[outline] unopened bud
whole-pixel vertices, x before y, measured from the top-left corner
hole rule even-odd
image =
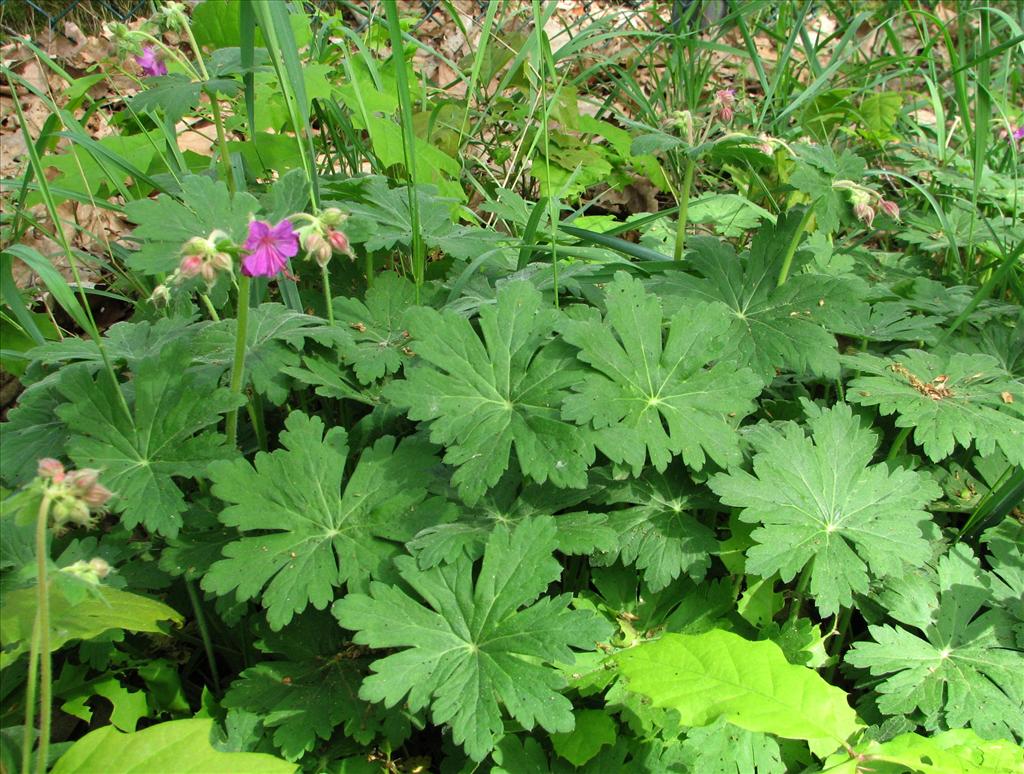
[[[89,568],[98,578],[103,579],[109,575],[112,569],[107,561],[99,557],[95,557],[89,561],[88,566]]]
[[[899,223],[900,220],[900,208],[895,202],[885,199],[881,199],[879,203],[879,208],[887,215]]]
[[[170,291],[166,284],[159,284],[153,291],[149,299],[153,304],[169,303],[170,299]]]
[[[112,497],[113,493],[101,484],[96,483],[85,492],[82,496],[83,501],[89,506],[94,509],[101,509],[109,500]]]
[[[204,262],[201,256],[197,254],[191,254],[183,257],[179,264],[178,270],[181,275],[185,277],[190,278],[197,276],[203,267]]]
[[[732,108],[728,106],[723,106],[719,112],[719,117],[723,123],[727,123],[731,122],[734,116],[734,113]]]
[[[99,475],[99,471],[87,468],[72,471],[66,474],[64,483],[80,495],[84,495],[98,483]]]
[[[735,102],[735,91],[732,89],[724,89],[716,91],[716,102],[724,108],[730,108]]]
[[[38,461],[37,475],[43,478],[52,479],[55,483],[60,483],[65,478],[65,470],[63,464],[58,460],[51,458],[43,458]]]
[[[216,252],[209,259],[209,264],[213,266],[215,270],[222,272],[231,272],[233,263],[231,257],[228,253],[222,252]]]
[[[338,208],[332,207],[324,210],[320,215],[320,221],[327,226],[334,226],[338,225],[348,218],[347,214]]]
[[[875,211],[869,204],[862,202],[858,202],[854,204],[853,209],[855,216],[869,227],[871,227],[875,215]]]
[[[352,253],[349,241],[345,233],[336,229],[330,229],[327,233],[328,239],[334,250],[351,256]]]
[[[217,269],[211,262],[203,262],[200,268],[200,273],[203,279],[208,285],[212,285],[216,281]]]

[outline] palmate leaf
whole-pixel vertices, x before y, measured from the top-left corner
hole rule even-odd
[[[563,417],[593,428],[596,446],[613,461],[626,463],[639,476],[647,458],[656,469],[663,472],[674,455],[681,455],[686,465],[700,470],[709,456],[722,466],[739,461],[738,435],[730,418],[741,417],[750,412],[763,384],[749,369],[718,361],[733,350],[728,342],[729,321],[723,307],[695,303],[680,309],[668,322],[668,339],[663,343],[663,310],[659,298],[645,292],[641,282],[620,271],[606,290],[607,313],[603,321],[593,314],[587,319],[566,321],[563,326],[564,339],[580,349],[579,358],[595,369],[574,387],[575,393],[564,400]]]
[[[148,530],[173,537],[181,527],[181,513],[187,508],[184,497],[173,477],[203,477],[209,463],[233,454],[224,444],[224,435],[206,429],[218,423],[223,413],[243,403],[245,399],[216,386],[216,382],[188,369],[193,358],[184,340],[175,342],[161,351],[139,360],[129,389],[124,389],[131,416],[127,415],[108,378],[102,375],[95,382],[85,369],[74,369],[59,382],[58,388],[69,402],[55,409],[71,433],[67,452],[77,466],[100,469],[102,483],[116,494],[109,506],[121,514],[125,527],[145,526]]]
[[[622,651],[614,657],[628,681],[626,688],[649,697],[654,706],[676,709],[684,726],[704,726],[722,718],[730,723],[750,731],[774,734],[783,738],[807,740],[816,754],[828,754],[844,744],[861,726],[843,691],[826,683],[813,669],[788,663],[781,649],[770,641],[750,641],[730,632],[716,629],[699,635],[666,634],[661,639]]]
[[[747,551],[747,571],[766,578],[777,571],[786,583],[805,567],[810,566],[810,590],[823,616],[852,605],[852,594],[868,592],[870,579],[902,575],[908,568],[922,566],[932,555],[921,525],[931,523],[924,506],[941,495],[939,487],[927,476],[900,468],[890,472],[884,464],[870,465],[878,443],[876,435],[863,427],[845,403],[823,411],[808,403],[810,438],[796,422],[762,427],[750,437],[754,448],[753,475],[738,469],[713,477],[709,483],[725,504],[741,508],[740,520],[761,525],[750,536],[758,543]]]
[[[397,373],[411,356],[412,344],[404,321],[406,310],[416,304],[416,289],[412,283],[394,273],[383,273],[376,276],[373,286],[368,289],[364,301],[353,298],[335,298],[333,302],[335,318],[339,324],[347,325],[351,332],[351,340],[341,347],[343,358],[353,367],[356,376],[362,384],[369,384],[388,375]]]
[[[1006,374],[994,358],[982,354],[932,353],[911,349],[891,357],[884,358],[864,353],[844,358],[848,366],[870,375],[855,377],[847,387],[847,399],[854,403],[878,407],[882,415],[897,414],[896,425],[900,427],[914,427],[913,438],[933,461],[940,461],[951,454],[956,446],[967,446],[973,441],[981,455],[991,455],[998,446],[1012,465],[1024,465],[1024,385]]]
[[[767,734],[749,731],[721,719],[708,726],[688,729],[683,745],[692,771],[710,774],[784,774],[786,770],[777,740]]]
[[[608,524],[619,536],[615,549],[597,561],[603,564],[619,559],[626,564],[634,564],[652,591],[660,591],[683,573],[698,582],[703,579],[710,564],[711,555],[719,548],[713,531],[698,520],[692,511],[702,506],[702,499],[682,468],[673,466],[663,473],[648,470],[642,478],[606,484],[603,501],[608,504],[627,504],[631,506],[608,512]]]
[[[59,458],[63,456],[68,437],[68,430],[56,414],[56,408],[63,402],[55,385],[33,385],[19,396],[18,405],[9,411],[5,422],[0,423],[0,479],[10,486],[28,483],[36,474],[38,460],[47,457]],[[69,367],[62,376],[69,376],[73,372]],[[84,375],[83,365],[75,368]]]
[[[460,516],[456,521],[428,527],[406,544],[423,569],[445,562],[454,562],[462,553],[474,560],[482,556],[489,534],[498,523],[513,526],[523,520],[538,516],[555,516],[556,536],[556,549],[563,554],[590,554],[596,551],[608,552],[614,549],[618,533],[609,525],[607,515],[585,511],[563,512],[586,501],[595,494],[596,489],[560,489],[548,484],[540,485],[524,481],[517,471],[507,471],[497,485],[488,491],[476,506],[459,507]]]
[[[961,542],[937,562],[937,572],[929,579],[918,579],[911,584],[895,580],[879,598],[892,617],[904,626],[869,626],[871,641],[857,642],[846,656],[847,663],[870,671],[879,709],[887,715],[912,715],[921,712],[927,730],[969,727],[986,739],[1024,739],[1024,663],[1013,634],[1013,618],[999,607],[993,596],[991,579],[985,574],[968,546]]]
[[[727,339],[736,344],[736,361],[749,366],[764,379],[773,378],[777,369],[833,377],[839,374],[838,346],[828,327],[829,321],[858,303],[857,286],[851,280],[819,274],[793,272],[781,287],[775,287],[787,246],[794,237],[799,216],[779,217],[776,225],[765,224],[755,237],[748,255],[738,258],[730,245],[717,239],[698,236],[688,241],[687,262],[701,277],[673,271],[651,283],[650,288],[663,297],[668,311],[692,298],[726,304],[733,318]]]
[[[351,594],[334,604],[333,611],[343,627],[356,631],[355,642],[377,648],[394,648],[399,650],[370,664],[374,674],[365,680],[359,696],[391,707],[405,699],[412,712],[430,705],[434,724],[451,723],[454,738],[474,760],[481,761],[503,736],[502,707],[527,730],[538,724],[550,733],[573,730],[572,703],[558,692],[566,683],[562,674],[547,663],[574,663],[573,649],[589,650],[611,633],[610,625],[588,612],[568,610],[569,595],[537,599],[562,572],[553,554],[556,530],[552,518],[524,519],[513,531],[500,524],[490,536],[475,584],[472,562],[464,555],[452,564],[421,571],[412,556],[395,559],[403,580],[426,602],[421,602],[397,587],[374,581],[369,595]]]
[[[231,504],[220,513],[220,521],[249,534],[224,547],[224,558],[213,565],[202,581],[203,588],[222,596],[234,590],[239,601],[259,597],[272,628],[278,630],[309,605],[322,610],[335,598],[335,589],[347,583],[361,587],[371,577],[380,574],[401,543],[435,520],[440,510],[426,501],[431,469],[438,464],[432,449],[426,443],[409,438],[397,446],[393,438],[387,435],[365,450],[342,488],[348,447],[346,430],[337,426],[326,432],[322,421],[297,411],[289,414],[280,437],[282,448],[270,453],[258,453],[254,465],[244,460],[218,462],[209,469],[215,496]]]
[[[417,353],[425,364],[407,371],[405,379],[392,382],[383,393],[414,420],[429,422],[431,440],[446,447],[445,462],[458,468],[452,479],[465,503],[475,505],[488,487],[495,485],[509,465],[513,446],[521,473],[540,484],[549,481],[559,487],[585,488],[586,472],[595,455],[587,435],[560,418],[559,409],[569,387],[580,378],[580,370],[571,348],[549,340],[558,320],[558,311],[543,304],[541,293],[526,282],[510,282],[498,293],[497,303],[480,311],[482,341],[468,320],[458,314],[417,307],[408,311],[409,330],[417,341]]]

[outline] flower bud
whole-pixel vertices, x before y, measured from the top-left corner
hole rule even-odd
[[[79,495],[84,495],[91,489],[98,484],[99,472],[94,469],[85,468],[77,470],[71,471],[65,475],[65,484]]]
[[[99,557],[95,557],[88,562],[89,569],[100,579],[106,578],[110,573],[113,570],[107,561]]]
[[[217,271],[216,267],[210,262],[203,262],[200,267],[200,273],[203,279],[208,285],[212,285],[216,281]]]
[[[323,211],[320,215],[320,222],[327,226],[334,226],[338,225],[348,218],[347,214],[338,208],[332,207]]]
[[[900,208],[895,202],[885,199],[881,199],[879,203],[879,208],[887,215],[899,223],[900,220]]]
[[[332,252],[330,244],[318,233],[314,231],[309,231],[303,241],[303,245],[308,254],[322,267],[327,265],[330,260]]]
[[[188,23],[188,18],[185,10],[185,6],[180,2],[171,0],[158,10],[153,19],[164,29],[174,31],[184,30]]]
[[[719,117],[723,123],[727,123],[731,122],[734,116],[733,108],[727,106],[723,106],[719,112]]]
[[[222,252],[215,253],[209,258],[208,262],[217,272],[231,272],[233,266],[233,262],[231,257],[228,253]]]
[[[870,228],[875,216],[875,211],[870,205],[862,201],[857,201],[853,207],[853,211],[856,217]]]
[[[106,504],[113,495],[113,493],[101,484],[97,483],[82,495],[82,500],[89,506],[94,509],[100,509]]]
[[[197,276],[203,267],[204,263],[202,257],[197,254],[191,254],[185,256],[179,263],[178,271],[183,277],[190,278]]]
[[[65,469],[61,462],[52,458],[43,458],[38,461],[37,475],[42,478],[52,479],[55,483],[59,483],[63,481],[65,476]]]
[[[153,303],[157,305],[164,303],[169,303],[170,299],[170,291],[166,284],[159,284],[153,291],[149,299]]]
[[[332,229],[328,229],[327,236],[329,241],[334,250],[350,256],[352,255],[350,244],[346,234],[340,230]]]

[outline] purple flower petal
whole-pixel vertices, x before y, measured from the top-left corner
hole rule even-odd
[[[167,75],[168,71],[166,66],[157,56],[156,49],[152,46],[144,46],[142,54],[135,57],[135,61],[140,67],[144,76],[150,77]]]
[[[250,223],[248,236],[243,246],[248,253],[242,261],[242,273],[248,276],[261,276],[272,277],[277,275],[287,264],[289,258],[295,256],[298,251],[298,236],[290,222],[286,219],[273,226],[266,222],[255,220]]]

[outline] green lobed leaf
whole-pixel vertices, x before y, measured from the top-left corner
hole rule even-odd
[[[398,444],[388,435],[363,452],[350,476],[344,476],[348,448],[347,433],[341,426],[325,431],[323,420],[295,411],[288,416],[280,440],[283,448],[270,453],[258,452],[254,465],[245,460],[220,461],[209,468],[215,496],[230,504],[218,517],[224,524],[238,528],[244,535],[223,548],[224,558],[214,564],[202,580],[203,589],[222,595],[234,591],[238,601],[259,598],[272,628],[278,630],[309,605],[322,610],[335,598],[335,589],[347,583],[363,586],[370,577],[381,575],[400,544],[437,518],[439,510],[433,501],[425,503],[431,470],[438,463],[430,446],[413,438]]]
[[[398,587],[372,582],[369,595],[351,594],[334,604],[333,611],[343,627],[356,631],[355,643],[396,651],[370,664],[373,674],[365,680],[359,696],[392,707],[404,699],[413,712],[430,705],[434,724],[450,723],[454,738],[475,761],[483,760],[504,734],[501,706],[527,730],[539,725],[549,732],[570,732],[574,726],[571,702],[558,692],[566,683],[561,673],[546,664],[574,662],[573,649],[589,650],[611,633],[608,624],[588,612],[568,610],[569,595],[539,598],[562,571],[554,555],[556,527],[551,517],[523,520],[513,530],[499,524],[489,538],[475,583],[472,562],[463,555],[450,564],[421,571],[411,556],[394,560],[404,581],[425,603]]]
[[[697,635],[667,634],[660,639],[621,652],[614,657],[628,680],[628,689],[648,696],[656,707],[669,707],[679,712],[684,725],[703,726],[722,718],[749,731],[768,733],[785,738],[807,740],[816,754],[828,754],[842,745],[862,727],[843,691],[826,683],[813,669],[788,663],[780,647],[769,641],[751,641],[719,629]]]
[[[552,734],[551,738],[552,746],[557,754],[577,767],[584,765],[597,755],[604,746],[615,744],[617,737],[617,728],[614,719],[603,710],[590,710],[584,709],[575,711],[575,725],[572,731]]]
[[[83,369],[66,374],[57,387],[69,402],[56,409],[69,431],[68,454],[78,466],[100,469],[102,483],[115,494],[108,507],[122,514],[122,521],[128,529],[142,524],[146,529],[173,537],[181,527],[181,514],[188,507],[175,477],[195,478],[205,475],[208,463],[232,455],[220,433],[207,429],[219,422],[221,415],[245,400],[188,369],[193,359],[185,341],[180,340],[139,361],[129,389],[122,388],[130,412],[128,416],[105,374],[95,381]]]
[[[369,384],[386,376],[397,373],[411,356],[413,344],[405,323],[406,310],[416,304],[416,288],[412,283],[396,274],[388,272],[376,276],[363,301],[355,298],[335,298],[333,302],[335,318],[338,323],[347,325],[351,332],[351,340],[340,349],[345,361],[352,366],[359,381],[363,384]]]
[[[1013,465],[1024,465],[1024,385],[1007,374],[994,358],[987,355],[949,352],[932,353],[911,349],[887,358],[863,353],[845,358],[847,366],[867,374],[851,380],[846,391],[847,399],[854,403],[877,407],[882,415],[897,414],[896,426],[914,428],[912,437],[930,459],[937,462],[949,456],[957,446],[968,446],[972,441],[981,455],[991,455],[997,446]]]
[[[853,605],[853,593],[867,593],[871,578],[899,577],[910,568],[922,566],[932,555],[922,527],[931,523],[925,506],[942,493],[932,479],[920,473],[899,468],[891,472],[884,464],[870,465],[879,441],[843,403],[823,410],[807,404],[811,414],[807,423],[810,435],[796,422],[761,427],[750,439],[754,449],[753,474],[737,469],[713,477],[709,482],[724,504],[742,508],[740,520],[761,525],[750,535],[757,544],[747,551],[747,570],[764,578],[778,572],[785,583],[806,567],[810,569],[810,592],[823,616]]]
[[[720,361],[733,350],[728,341],[729,321],[724,308],[702,304],[683,307],[667,321],[668,335],[664,342],[662,304],[657,296],[646,293],[641,282],[620,271],[606,290],[607,313],[602,321],[593,313],[580,320],[567,320],[562,326],[565,341],[580,349],[579,358],[594,369],[573,387],[575,393],[565,398],[562,417],[593,428],[596,446],[612,460],[630,466],[635,476],[639,475],[647,458],[658,471],[664,471],[674,455],[681,455],[686,465],[699,470],[709,457],[722,466],[739,461],[738,435],[731,420],[748,414],[763,385],[750,370]]]
[[[446,446],[445,462],[457,468],[452,480],[463,500],[472,505],[478,502],[488,487],[495,485],[511,463],[513,447],[521,473],[539,483],[552,482],[555,486],[581,488],[587,484],[586,472],[595,455],[587,436],[560,418],[559,409],[569,387],[581,377],[570,347],[549,341],[559,319],[557,310],[544,306],[541,293],[526,282],[509,282],[499,291],[496,304],[480,310],[481,338],[467,319],[453,312],[439,313],[429,308],[412,308],[408,313],[409,330],[417,341],[417,352],[423,363],[386,387],[383,395],[408,412],[411,419],[430,423],[430,440]]]

